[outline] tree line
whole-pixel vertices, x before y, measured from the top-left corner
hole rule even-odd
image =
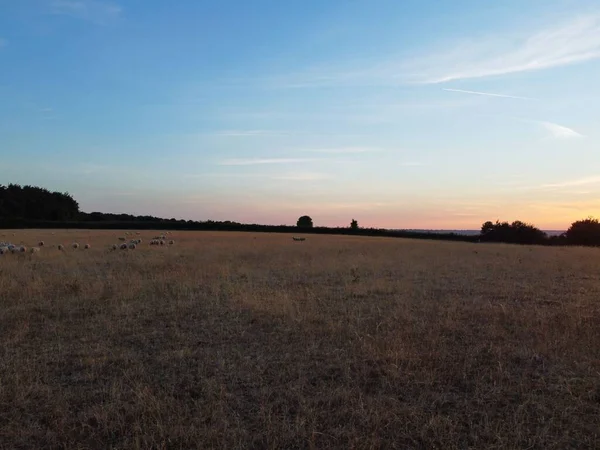
[[[451,232],[445,233],[437,233],[360,227],[356,219],[352,219],[348,227],[315,227],[311,216],[305,215],[300,217],[295,226],[279,225],[246,224],[230,221],[195,221],[172,218],[168,219],[147,215],[141,216],[96,212],[87,213],[79,210],[79,203],[68,193],[53,192],[39,187],[10,184],[6,186],[0,185],[0,228],[79,228],[102,229],[160,229],[273,232],[294,233],[300,230],[306,233],[321,234],[343,234],[373,236],[400,237],[478,242],[499,242],[519,244],[600,246],[600,222],[593,217],[573,222],[565,233],[557,236],[549,236],[534,225],[519,221],[512,222],[488,221],[483,224],[478,235],[465,235]]]

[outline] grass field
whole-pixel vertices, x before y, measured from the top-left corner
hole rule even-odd
[[[173,232],[174,246],[159,247],[147,245],[154,232],[140,232],[144,242],[134,251],[108,250],[123,231],[7,231],[0,239],[33,246],[40,239],[47,245],[37,254],[0,255],[0,449],[39,448],[218,448],[364,448],[467,449],[518,448],[543,449],[600,448],[600,249],[507,246],[356,237],[308,236],[306,242],[293,242],[290,235],[241,233]],[[76,242],[93,246],[89,249],[57,251],[55,244]]]

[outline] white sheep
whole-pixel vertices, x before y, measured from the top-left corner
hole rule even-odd
[[[120,245],[120,249],[122,250],[126,250],[128,247],[126,243],[124,243]]]
[[[74,249],[78,249],[79,248],[79,244],[75,242],[75,243],[72,244],[72,248]]]
[[[38,245],[39,247],[43,247],[44,245],[44,241],[39,241]]]
[[[130,243],[128,247],[130,249],[132,249],[130,250],[136,249],[136,244],[134,243]]]
[[[127,239],[124,237],[118,237],[118,240],[120,241],[124,241]]]
[[[57,247],[59,251],[60,249],[60,251],[64,250],[64,246],[61,244],[60,243]]]
[[[174,240],[170,240],[169,243],[171,245],[172,245],[176,242]]]
[[[84,246],[84,249],[90,249],[91,247],[92,246],[88,243],[87,242]]]
[[[164,245],[165,243],[165,241],[161,239],[159,242],[160,245]]]
[[[21,246],[19,249],[19,252],[23,253],[26,252],[27,248],[25,246]]]
[[[0,247],[0,255],[4,255],[2,254],[8,253],[8,248],[6,247]]]
[[[36,253],[40,251],[40,248],[38,247],[33,247],[31,248],[30,249],[30,253]]]

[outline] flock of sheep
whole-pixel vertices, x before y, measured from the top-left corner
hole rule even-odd
[[[39,241],[37,246],[27,248],[25,245],[16,245],[9,242],[0,242],[0,255],[11,253],[37,253],[45,245],[43,241]],[[126,237],[119,237],[120,244],[112,244],[110,248],[113,250],[121,249],[122,250],[135,250],[142,242],[142,238],[130,239],[128,243]],[[150,245],[174,245],[175,241],[171,239],[167,241],[167,237],[164,235],[154,237],[150,242]],[[70,247],[76,250],[80,248],[80,244],[77,242],[73,242]],[[55,247],[60,251],[66,250],[64,244],[59,244]],[[91,245],[87,243],[83,245],[83,249],[90,249]]]

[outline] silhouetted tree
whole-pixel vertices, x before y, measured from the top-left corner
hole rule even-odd
[[[297,221],[297,227],[304,228],[313,228],[313,222],[311,217],[306,215],[300,217]]]
[[[359,229],[358,222],[354,219],[352,219],[350,226],[351,229],[353,230],[357,230]]]
[[[549,237],[544,232],[532,225],[521,221],[514,221],[513,223],[501,222],[497,220],[495,224],[488,220],[482,225],[480,239],[489,242],[500,242],[524,244],[538,244],[545,243]]]
[[[77,219],[79,214],[79,205],[69,193],[50,192],[46,189],[27,185],[23,186],[15,184],[10,184],[7,186],[0,185],[0,218],[7,219],[36,220],[46,220],[51,221],[70,220]]]
[[[572,223],[566,233],[566,237],[569,243],[575,245],[583,245],[596,246],[600,245],[600,223],[598,219],[590,217],[589,218]]]

